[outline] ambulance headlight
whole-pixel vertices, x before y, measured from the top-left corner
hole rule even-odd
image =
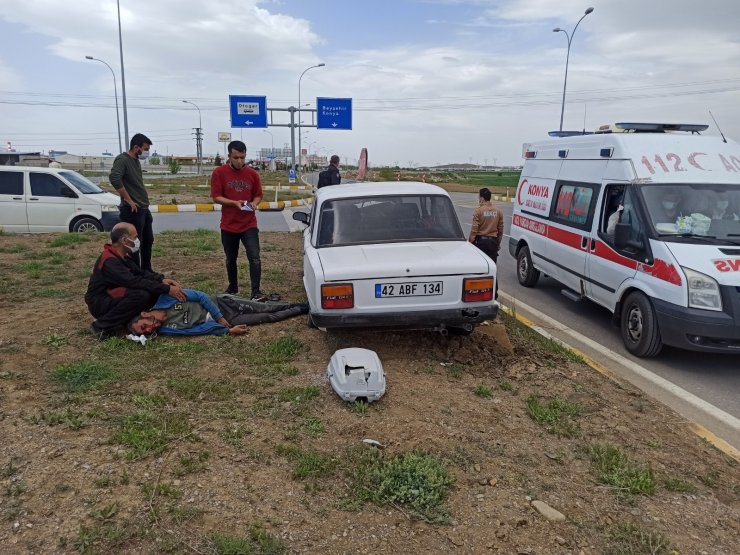
[[[687,278],[688,290],[688,307],[693,308],[717,311],[722,311],[722,301],[718,282],[709,276],[684,267],[683,270]]]

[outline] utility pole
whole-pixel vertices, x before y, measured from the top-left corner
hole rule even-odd
[[[195,128],[193,128],[196,141],[196,148],[197,168],[197,172],[199,176],[201,173],[202,149],[202,130],[199,126]]]

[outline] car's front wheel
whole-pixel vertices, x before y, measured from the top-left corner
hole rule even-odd
[[[622,306],[620,327],[624,344],[628,351],[635,356],[646,358],[656,356],[662,348],[662,342],[654,310],[649,300],[643,293],[635,291],[628,295]]]
[[[103,228],[102,224],[94,218],[90,217],[84,217],[75,221],[71,227],[71,232],[78,232],[82,233],[90,231],[102,232]]]
[[[536,284],[540,276],[540,272],[534,268],[529,248],[527,246],[523,246],[519,251],[517,255],[517,277],[520,284],[526,287],[534,287]]]

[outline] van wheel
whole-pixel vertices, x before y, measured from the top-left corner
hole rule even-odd
[[[627,297],[622,306],[620,327],[624,344],[628,351],[635,356],[644,358],[656,356],[662,348],[662,341],[660,337],[657,320],[652,306],[648,298],[640,292],[633,292]]]
[[[97,220],[93,218],[88,217],[84,217],[75,221],[72,227],[71,232],[87,232],[91,231],[102,232],[103,228],[102,224]]]
[[[540,276],[540,272],[533,267],[533,265],[529,249],[526,245],[519,250],[517,257],[517,276],[520,284],[526,287],[534,287],[536,284]]]

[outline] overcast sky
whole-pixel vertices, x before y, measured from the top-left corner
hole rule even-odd
[[[710,108],[727,136],[740,140],[740,0],[376,0],[361,2],[345,0],[120,0],[123,38],[129,133],[145,132],[161,154],[194,154],[191,128],[198,125],[198,110],[180,100],[188,99],[201,107],[206,153],[224,152],[216,133],[228,130],[245,141],[251,154],[272,144],[270,135],[262,130],[230,129],[228,95],[266,95],[268,109],[298,104],[298,78],[305,68],[323,62],[326,67],[309,70],[302,79],[301,100],[314,106],[316,96],[353,98],[353,131],[304,129],[303,147],[356,161],[362,147],[368,147],[370,164],[430,165],[454,162],[521,164],[521,143],[540,139],[559,126],[567,37],[552,30],[559,26],[570,32],[589,5],[596,9],[579,24],[571,46],[564,129],[588,129],[616,121],[645,121],[710,123]],[[104,65],[84,58],[88,54],[111,64],[121,85],[115,0],[1,0],[0,5],[0,141],[19,150],[63,150],[80,154],[118,153],[112,75]],[[271,127],[276,148],[290,142],[289,128]],[[275,122],[287,122],[286,113],[276,113]]]

